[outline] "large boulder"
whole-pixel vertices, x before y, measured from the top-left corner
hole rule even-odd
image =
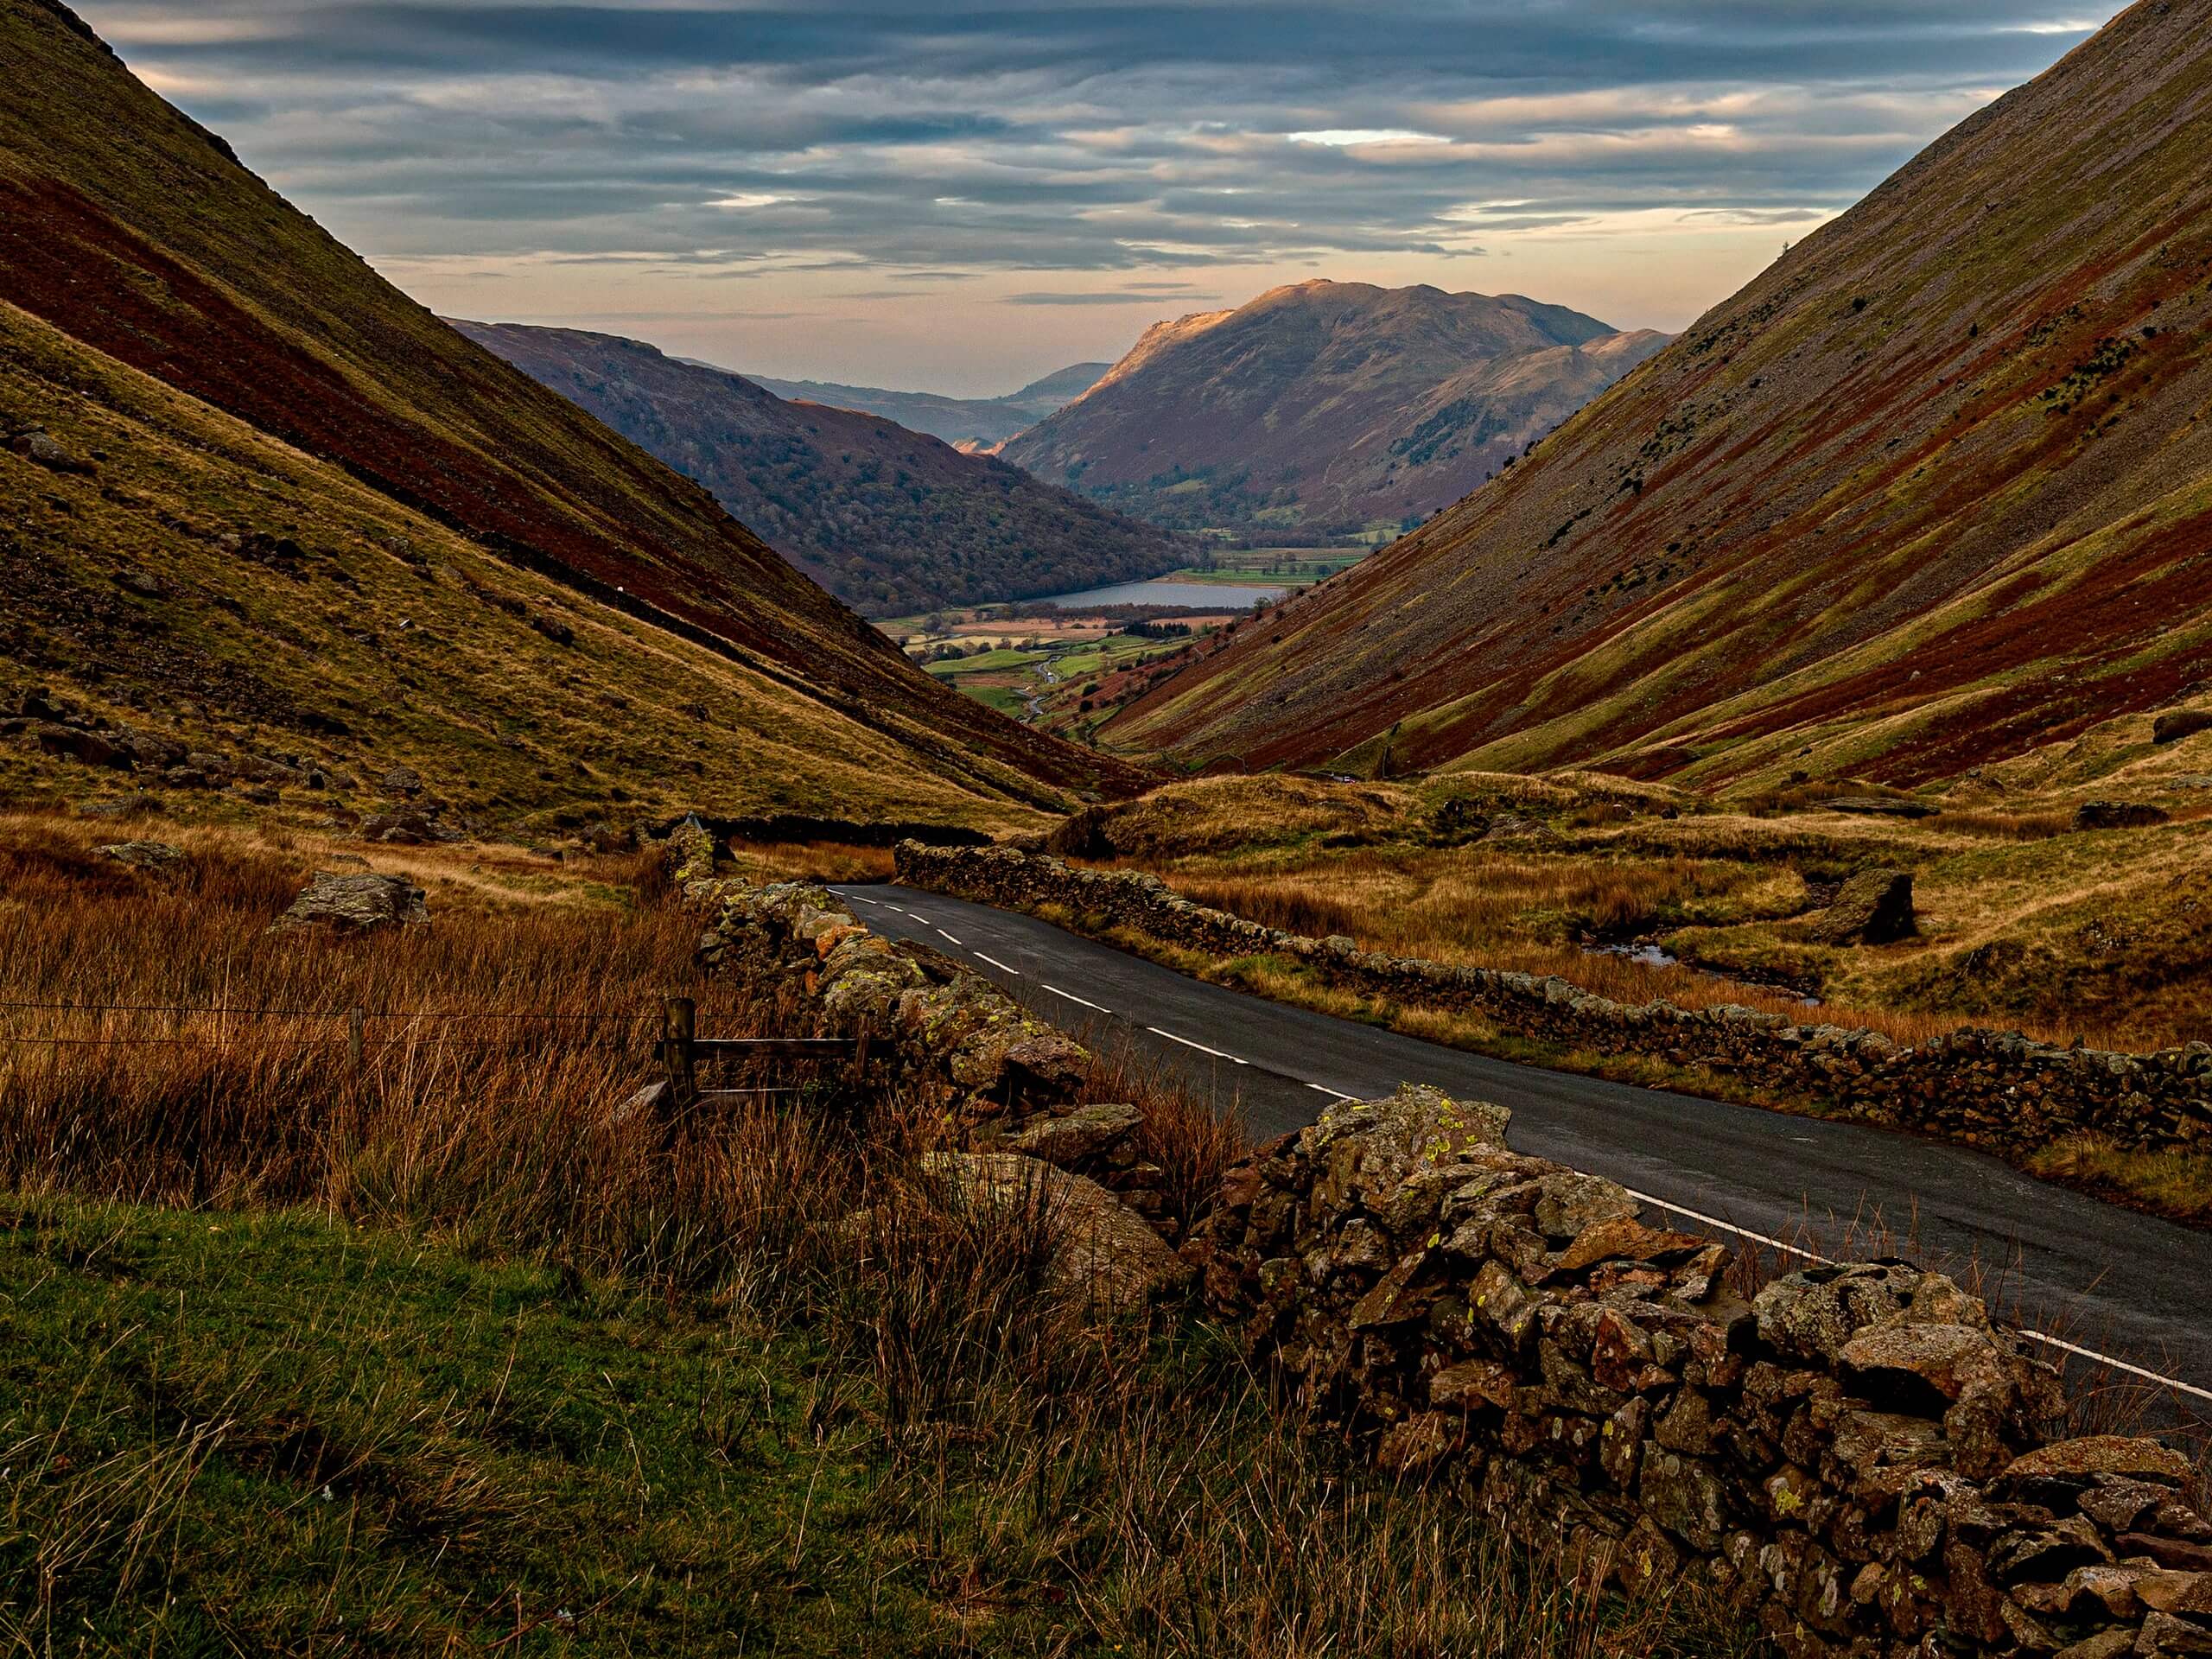
[[[2153,720],[2153,742],[2161,745],[2172,743],[2212,728],[2212,709],[2188,709],[2159,715]]]
[[[1087,1310],[1105,1313],[1130,1312],[1184,1281],[1188,1272],[1176,1254],[1142,1218],[1100,1184],[1019,1154],[949,1152],[930,1154],[925,1168],[952,1186],[964,1201],[1007,1211],[1034,1205],[1048,1217],[1057,1239],[1050,1280],[1058,1291]]]
[[[318,872],[286,912],[272,925],[271,931],[319,926],[347,935],[429,923],[426,893],[402,877],[373,873]]]
[[[1813,925],[1813,934],[1816,940],[1828,944],[1885,944],[1910,937],[1917,931],[1913,900],[1913,879],[1910,872],[1878,869],[1863,872],[1847,881],[1824,915]]]

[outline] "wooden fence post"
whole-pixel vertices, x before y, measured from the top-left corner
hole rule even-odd
[[[663,1056],[674,1105],[688,1105],[696,1094],[694,1045],[696,1032],[696,1002],[689,997],[669,997],[664,1003]]]

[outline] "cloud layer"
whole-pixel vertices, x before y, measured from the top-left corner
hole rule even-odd
[[[1675,326],[1740,281],[1747,261],[1843,207],[1938,131],[2050,62],[2116,8],[2044,0],[79,0],[80,9],[149,82],[232,141],[247,161],[408,286],[448,307],[474,293],[552,316],[706,321],[780,322],[779,367],[841,372],[839,337],[877,356],[919,306],[985,314],[1049,355],[1224,296],[1230,303],[1287,275],[1325,274],[1535,292],[1535,276],[1616,298],[1616,321]]]

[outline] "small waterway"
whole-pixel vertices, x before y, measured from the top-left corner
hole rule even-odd
[[[1586,954],[1616,956],[1652,969],[1665,969],[1683,966],[1679,958],[1652,942],[1581,946]],[[1795,995],[1801,1005],[1815,1008],[1822,1005],[1821,997],[1779,988],[1751,984],[1712,969],[1690,964],[1689,970],[1713,981],[1742,985],[1762,993]]]
[[[1122,606],[1159,606],[1202,611],[1236,611],[1249,609],[1256,602],[1278,601],[1289,591],[1286,585],[1211,583],[1165,579],[1151,579],[1044,598],[1040,602],[1063,609]]]

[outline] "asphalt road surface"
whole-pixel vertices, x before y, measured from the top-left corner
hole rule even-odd
[[[2009,1316],[2037,1327],[2050,1355],[2079,1376],[2095,1361],[2156,1384],[2172,1408],[2196,1418],[2212,1416],[2212,1236],[2117,1208],[2036,1180],[1980,1154],[1868,1127],[1801,1117],[1512,1064],[1214,986],[1025,915],[893,885],[838,887],[882,937],[924,942],[976,968],[1052,1023],[1096,1045],[1122,1040],[1171,1068],[1187,1083],[1239,1103],[1260,1139],[1313,1122],[1331,1098],[1376,1098],[1412,1081],[1511,1109],[1513,1147],[1616,1180],[1681,1227],[1812,1255],[1905,1255],[1973,1281]]]

